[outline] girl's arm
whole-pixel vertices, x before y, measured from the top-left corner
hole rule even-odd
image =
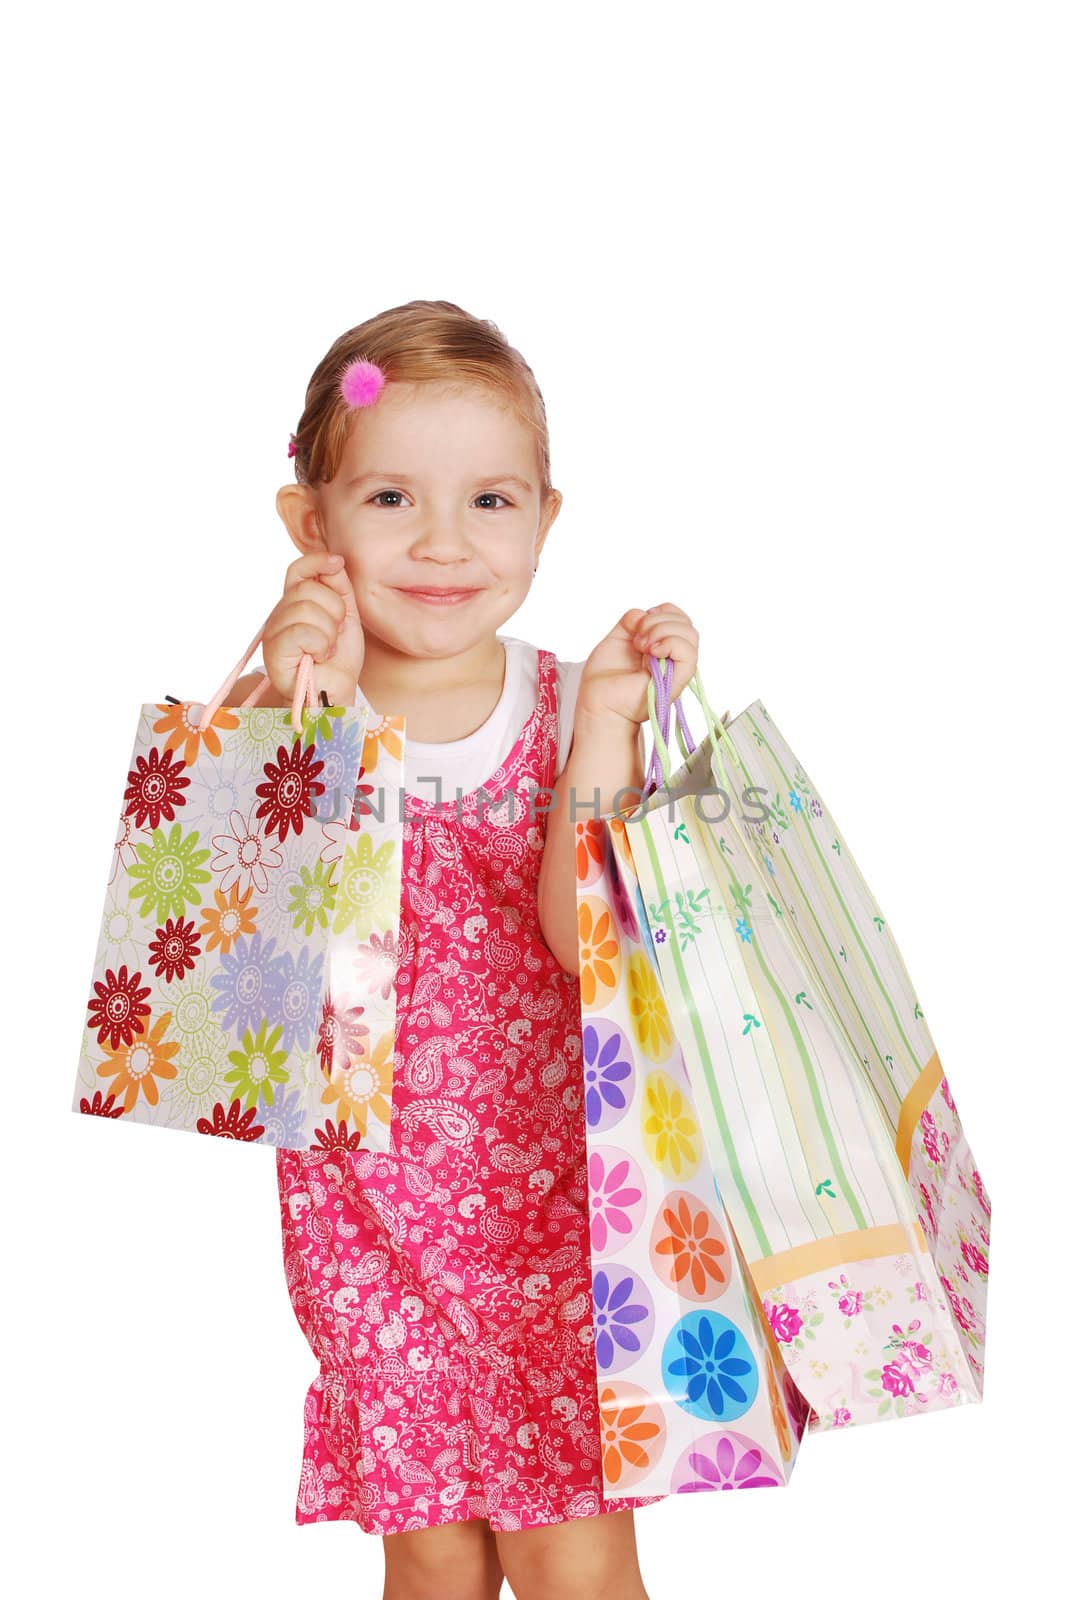
[[[644,780],[642,726],[615,712],[603,710],[594,714],[577,703],[570,756],[554,787],[554,803],[548,814],[546,837],[538,887],[538,913],[544,940],[562,967],[575,976],[579,970],[576,887],[575,823],[579,821],[608,817],[616,809],[622,809],[639,800]],[[622,790],[635,790],[633,794],[617,794]],[[575,815],[570,814],[570,797]]]

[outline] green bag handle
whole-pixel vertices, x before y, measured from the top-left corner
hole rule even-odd
[[[652,675],[647,686],[648,715],[653,741],[653,745],[642,797],[669,780],[673,765],[667,741],[671,714],[675,714],[675,728],[678,745],[685,759],[694,752],[695,744],[688,727],[679,698],[670,702],[674,665],[671,658],[649,655],[647,659]],[[698,668],[686,687],[692,689],[699,701],[706,723],[711,743],[712,758],[717,764],[723,787],[729,792],[727,769],[724,763],[724,753],[726,749],[737,768],[742,770],[743,764],[725,725],[711,709]]]

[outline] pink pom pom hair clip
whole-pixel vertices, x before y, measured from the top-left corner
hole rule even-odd
[[[356,409],[368,406],[377,399],[386,381],[386,375],[378,364],[363,358],[356,358],[348,362],[339,377],[338,391],[349,407]],[[297,454],[296,434],[291,433],[288,454],[290,458]]]
[[[385,385],[386,375],[378,364],[363,358],[354,358],[347,363],[339,376],[338,391],[349,408],[358,409],[374,403]],[[296,676],[291,715],[295,731],[301,732],[300,708],[305,704],[311,712],[317,707],[314,689],[314,659],[308,651],[302,655]],[[209,704],[209,721],[242,669],[260,638],[259,633],[243,660]],[[288,457],[293,458],[297,453],[296,434],[290,433]],[[267,684],[267,678],[245,702],[251,705]]]

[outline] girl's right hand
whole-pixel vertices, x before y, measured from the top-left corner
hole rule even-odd
[[[300,556],[286,570],[283,596],[266,620],[262,642],[264,665],[273,687],[288,701],[292,699],[299,663],[304,652],[312,655],[315,662],[314,685],[318,702],[321,689],[326,691],[329,704],[353,706],[365,651],[364,636],[352,588],[342,559],[322,550]]]

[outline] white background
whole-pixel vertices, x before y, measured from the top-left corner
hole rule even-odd
[[[762,698],[833,808],[905,954],[995,1208],[985,1404],[806,1440],[790,1488],[715,1501],[681,1496],[635,1514],[651,1600],[710,1594],[897,1597],[1028,1586],[1064,1550],[1066,1465],[1067,679],[1069,152],[1067,7],[1035,4],[553,5],[320,6],[27,6],[6,21],[4,374],[10,711],[7,745],[6,1504],[18,1594],[378,1596],[382,1543],[351,1524],[294,1524],[304,1392],[316,1369],[285,1294],[272,1154],[73,1116],[69,1106],[112,841],[140,703],[164,696],[207,699],[273,607],[293,550],[273,507],[310,372],[335,336],[379,310],[416,297],[446,298],[495,321],[532,364],[549,408],[553,477],[565,498],[529,599],[504,630],[581,660],[628,606],[678,602],[700,628],[702,677],[717,711]]]

